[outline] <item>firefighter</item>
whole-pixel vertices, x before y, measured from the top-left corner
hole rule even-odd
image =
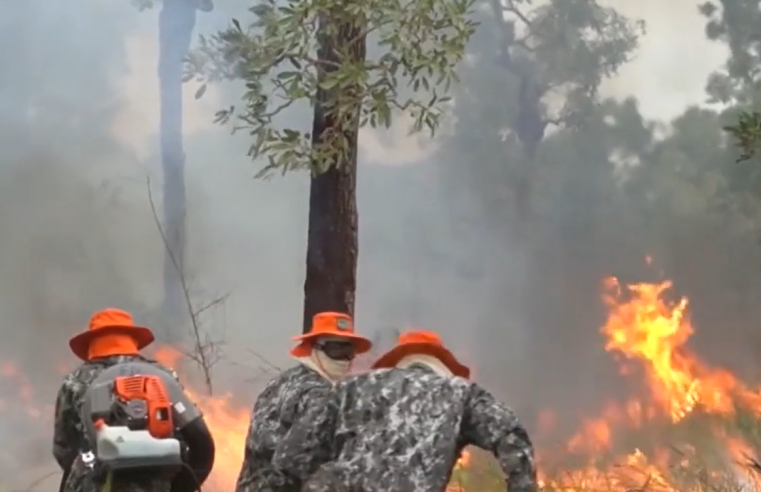
[[[443,344],[435,332],[411,331],[400,335],[398,344],[375,362],[370,372],[345,378],[322,405],[315,405],[293,428],[288,437],[279,447],[273,462],[282,474],[304,482],[303,492],[444,492],[461,451],[467,445],[477,446],[493,453],[505,474],[508,492],[535,492],[538,488],[533,447],[526,430],[509,408],[498,401],[485,389],[468,380],[470,372]]]
[[[89,329],[73,337],[69,343],[71,350],[83,363],[65,377],[56,399],[53,444],[53,455],[64,473],[59,492],[90,492],[98,490],[103,486],[93,472],[95,461],[87,424],[83,419],[83,407],[91,384],[110,369],[136,363],[148,364],[158,369],[179,385],[177,374],[171,369],[141,355],[140,351],[155,341],[151,329],[135,325],[129,312],[111,308],[93,314],[89,324]],[[134,476],[126,483],[114,482],[111,491],[116,492],[127,489],[148,492],[192,492],[209,476],[214,455],[214,444],[202,419],[193,423],[191,439],[193,446],[188,452],[195,457],[194,466],[184,466],[172,481]]]
[[[271,460],[281,441],[289,431],[293,422],[302,415],[313,410],[312,406],[317,402],[324,401],[335,383],[346,376],[356,355],[368,352],[372,345],[369,340],[355,333],[352,319],[348,315],[330,312],[315,315],[310,332],[293,338],[298,343],[289,353],[299,364],[281,373],[269,382],[259,395],[254,406],[245,446],[244,460],[237,484],[237,492],[257,492],[261,491],[284,492],[300,490],[300,482],[285,476],[272,467]]]

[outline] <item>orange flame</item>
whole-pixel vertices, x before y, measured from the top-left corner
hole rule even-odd
[[[608,308],[608,317],[601,331],[606,340],[605,351],[623,356],[626,364],[634,362],[645,371],[649,394],[642,398],[632,398],[624,405],[610,404],[599,418],[585,421],[580,430],[567,442],[566,451],[587,456],[588,466],[564,471],[560,479],[543,477],[543,485],[563,490],[590,488],[601,490],[653,490],[658,491],[697,490],[711,485],[693,483],[680,485],[675,482],[675,470],[685,470],[696,466],[692,461],[698,452],[692,444],[687,445],[688,454],[676,455],[662,442],[647,454],[637,448],[622,458],[612,457],[608,466],[600,465],[600,459],[615,451],[615,436],[617,431],[628,428],[641,429],[636,434],[643,434],[646,426],[659,438],[665,430],[657,423],[664,418],[675,428],[689,417],[696,415],[730,417],[740,408],[761,415],[760,392],[750,388],[728,371],[709,367],[684,346],[694,331],[687,312],[689,303],[685,297],[671,303],[663,298],[673,284],[668,281],[656,284],[645,283],[623,286],[614,277],[605,280],[604,302]],[[704,425],[714,442],[732,468],[734,486],[750,484],[747,467],[737,465],[738,453],[748,455],[750,447],[741,438],[727,436],[707,420]],[[718,471],[702,474],[704,479],[718,480]],[[622,375],[632,375],[631,367],[622,366]]]
[[[186,392],[190,399],[196,403],[203,413],[205,421],[215,439],[216,453],[214,470],[209,479],[209,485],[216,490],[234,490],[243,457],[244,446],[250,420],[249,409],[232,405],[230,394],[212,397],[186,387]],[[170,346],[160,346],[154,354],[154,358],[162,364],[169,367],[176,368],[183,356],[180,352]]]

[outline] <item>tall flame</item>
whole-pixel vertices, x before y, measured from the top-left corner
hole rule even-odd
[[[661,442],[648,454],[634,447],[628,455],[612,460],[613,466],[600,466],[600,458],[614,451],[614,436],[620,428],[637,428],[637,435],[642,435],[649,425],[653,434],[660,435],[665,431],[656,423],[665,417],[676,430],[687,418],[697,414],[729,419],[741,408],[756,415],[761,414],[760,391],[750,388],[728,371],[710,367],[684,345],[695,331],[688,316],[689,301],[683,297],[671,303],[664,298],[674,284],[669,281],[654,284],[644,283],[622,286],[616,278],[607,278],[605,282],[604,302],[608,309],[608,318],[601,329],[607,351],[625,358],[622,374],[631,374],[629,365],[633,363],[644,369],[649,394],[632,398],[624,405],[610,404],[599,418],[588,420],[568,442],[566,451],[586,454],[589,463],[587,467],[563,471],[561,478],[543,478],[543,484],[565,490],[593,487],[620,492],[627,490],[694,491],[711,486],[706,480],[718,481],[720,473],[703,468],[699,475],[695,470],[699,450],[690,443],[683,450],[676,454],[667,442]],[[711,434],[714,449],[729,468],[730,480],[734,486],[750,484],[746,466],[738,466],[738,457],[741,453],[745,463],[753,454],[750,446],[739,437],[729,435],[713,420],[703,420],[704,432]],[[675,477],[686,474],[689,469],[701,478],[682,483]]]
[[[738,401],[755,410],[761,410],[759,392],[750,390],[729,371],[707,367],[695,354],[686,349],[684,345],[694,331],[687,314],[688,300],[684,297],[672,305],[663,299],[663,293],[672,288],[670,280],[659,284],[633,284],[622,289],[617,279],[610,278],[605,281],[608,291],[603,298],[609,309],[608,321],[600,332],[607,338],[606,350],[619,353],[644,365],[654,399],[675,423],[680,421],[700,406],[703,411],[716,414],[727,414],[733,412]]]

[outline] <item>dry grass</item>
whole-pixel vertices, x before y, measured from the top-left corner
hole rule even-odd
[[[552,466],[544,461],[540,467],[547,492],[761,492],[761,461],[757,460],[761,452],[761,418],[756,411],[742,410],[730,418],[720,418],[697,411],[689,418],[675,424],[668,422],[654,423],[646,428],[622,432],[617,441],[623,444],[617,451],[592,457],[557,453]],[[453,473],[449,488],[450,492],[501,492],[505,490],[503,475],[491,454],[472,448],[468,467]],[[635,449],[641,450],[638,457],[632,457],[631,452]],[[727,442],[735,443],[729,450]]]

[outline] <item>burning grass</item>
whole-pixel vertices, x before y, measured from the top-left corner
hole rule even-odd
[[[753,435],[760,428],[758,420],[750,433],[745,434],[738,414],[738,419],[728,419],[719,423],[726,429],[732,429],[731,438],[728,433],[722,439],[711,433],[713,426],[705,427],[693,435],[694,439],[684,439],[685,433],[681,432],[679,445],[659,446],[652,442],[648,449],[636,449],[628,454],[607,453],[592,457],[575,455],[556,455],[554,460],[543,460],[540,452],[540,473],[542,490],[551,492],[761,492],[761,468],[756,458],[759,443]],[[449,486],[449,492],[494,492],[506,490],[503,475],[492,456],[481,450],[473,449],[467,451],[454,473]],[[682,432],[693,426],[685,423],[677,425]],[[668,442],[670,435],[662,435],[663,442]]]
[[[620,360],[621,376],[644,375],[647,391],[624,402],[610,402],[597,417],[585,421],[577,433],[555,449],[539,448],[537,457],[543,490],[556,492],[761,492],[757,457],[761,447],[761,392],[745,383],[726,370],[709,367],[684,346],[694,331],[688,315],[688,300],[684,298],[672,303],[664,298],[672,283],[621,285],[614,277],[605,280],[604,301],[608,308],[608,318],[600,331],[605,340],[605,348]],[[469,451],[461,461],[450,485],[451,491],[486,492],[504,490],[501,473],[492,459],[479,451]]]
[[[555,492],[761,492],[760,474],[753,470],[761,453],[761,391],[725,370],[708,366],[684,345],[694,331],[688,315],[688,300],[683,298],[675,302],[666,301],[672,283],[622,285],[614,278],[605,280],[603,300],[608,308],[607,321],[600,329],[605,349],[619,360],[622,378],[635,378],[644,382],[645,391],[626,400],[606,403],[597,416],[584,420],[576,432],[557,446],[543,445],[554,432],[539,428],[534,433],[543,490]],[[218,448],[215,469],[204,490],[221,491],[234,488],[241,461],[250,408],[234,405],[228,397],[207,397],[189,387],[192,398],[198,402],[216,439]],[[476,449],[464,452],[452,477],[450,492],[497,492],[505,489],[502,473],[488,454]],[[31,395],[28,383],[13,376],[22,373],[0,365],[0,376],[17,380],[19,399],[30,423],[49,414],[50,409],[30,410]],[[165,347],[159,350],[157,358],[170,365],[179,353]],[[547,412],[547,421],[553,421],[551,412]]]

